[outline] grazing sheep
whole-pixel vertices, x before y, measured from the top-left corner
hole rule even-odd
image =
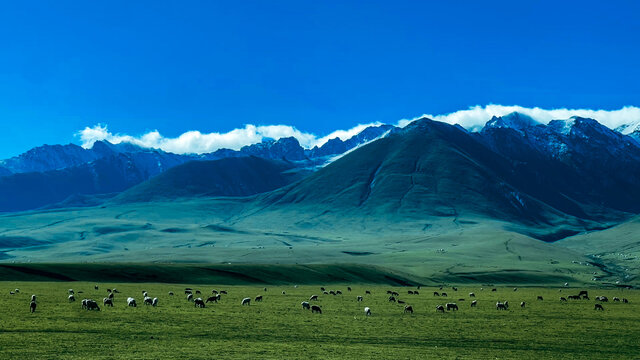
[[[147,298],[148,296],[148,294],[145,290],[142,294],[143,298]]]
[[[469,297],[475,297],[475,295],[472,291],[470,294],[469,292]]]
[[[335,291],[331,290],[330,289],[329,294],[336,296],[334,295],[336,295]]]
[[[147,296],[143,300],[143,304],[146,305],[152,305],[153,301],[153,299],[152,298]]]
[[[371,315],[371,311],[369,307],[365,307],[364,310],[366,316],[370,316]]]
[[[318,298],[318,295],[312,295],[309,299],[309,301],[313,301],[316,300],[317,302]]]
[[[394,291],[392,293],[393,296],[398,297],[399,295],[400,294]]]
[[[624,298],[622,298],[622,303],[629,303],[628,299]]]
[[[155,307],[157,307],[158,303],[158,298],[156,297],[154,298],[153,298],[152,302],[152,306]]]
[[[88,308],[87,307],[87,303],[88,299],[83,299],[81,303],[81,307],[84,309]]]
[[[581,299],[580,296],[576,295],[571,295],[567,296],[567,299],[574,300],[579,300]]]
[[[336,293],[336,295],[342,295],[342,292],[339,290],[337,290]]]
[[[543,299],[543,297],[541,296],[537,296],[537,300],[538,300],[542,301]]]
[[[108,294],[108,298],[113,299],[114,297],[114,293],[112,292]]]
[[[444,307],[441,305],[437,305],[436,308],[436,312],[439,312],[437,311],[444,313]]]
[[[457,287],[453,287],[451,288],[455,291],[458,291]]]
[[[325,291],[323,291],[323,295],[329,295],[329,292]]]
[[[351,292],[352,291],[351,287],[347,287],[348,292]]]
[[[100,309],[96,301],[95,301],[91,299],[87,299],[86,304],[86,309],[89,310],[93,310],[100,311]]]
[[[201,299],[203,298],[196,298],[194,301],[194,307],[201,308],[205,308],[205,302]]]
[[[130,297],[127,300],[127,302],[128,306],[133,307],[137,307],[136,300],[134,298]]]
[[[417,291],[414,291],[414,295],[419,295],[419,291],[415,290]]]
[[[506,302],[504,303],[498,301],[496,304],[496,309],[499,310],[508,310],[508,304]]]
[[[108,298],[103,298],[103,304],[105,307],[108,306],[113,307],[113,303],[112,299],[111,299],[107,297]]]
[[[620,298],[616,297],[613,297],[612,301],[613,300],[615,302],[620,302]]]
[[[207,298],[206,303],[212,302],[216,302],[217,304],[218,298],[217,296],[211,296]]]
[[[245,298],[241,301],[241,305],[247,305],[249,306],[250,304],[251,298],[247,298],[249,297]]]
[[[214,289],[210,292],[213,294],[218,294],[218,291]]]
[[[402,313],[409,313],[413,314],[413,309],[411,305],[406,305],[404,308],[404,312]]]
[[[392,291],[391,290],[387,290],[386,293],[390,295],[392,295]]]
[[[584,296],[588,298],[588,291],[584,290],[581,290],[578,295],[579,296]]]
[[[219,292],[221,293],[219,294],[223,294],[227,295],[227,291],[223,290]]]
[[[439,292],[436,291],[432,293],[434,294],[432,295],[436,296],[440,296]]]
[[[320,287],[320,289],[321,291],[325,291],[325,288],[324,287]]]
[[[407,292],[409,295],[413,295],[413,291],[412,290],[408,290],[408,292]]]
[[[170,291],[168,294],[170,296],[174,296],[174,293]]]
[[[594,304],[594,310],[599,310],[604,311],[604,309],[602,305],[600,304],[596,304],[598,303]]]
[[[388,299],[389,302],[395,302],[396,300],[396,298],[394,296],[390,296]]]
[[[285,291],[282,291],[282,295],[286,295]]]
[[[70,302],[74,302],[76,300],[73,294],[72,294],[68,296],[68,301]]]
[[[608,298],[605,296],[598,296],[597,295],[596,300],[603,302],[608,302]]]
[[[113,288],[112,291],[114,293],[119,293],[119,291],[115,288]]]
[[[447,303],[446,306],[447,311],[452,310],[453,310],[457,311],[458,309],[458,308],[457,304],[453,303]]]
[[[563,302],[567,302],[567,299],[564,297],[560,297],[560,301]]]
[[[513,290],[514,292],[518,290],[518,289],[516,286]]]
[[[310,303],[305,301],[303,301],[302,303],[301,301],[302,308],[305,309],[309,310],[311,307]]]
[[[264,289],[265,293],[267,290],[266,286]]]
[[[95,290],[99,290],[99,286],[97,285],[95,285],[94,288]]]
[[[443,292],[441,294],[442,297],[447,297],[448,296],[447,293]]]
[[[35,312],[36,308],[37,305],[35,301],[31,301],[30,304],[30,312],[33,313]]]
[[[256,296],[254,301],[257,302],[261,302],[263,299],[264,298],[260,295],[261,296]]]
[[[581,298],[584,300],[590,300],[590,298],[586,295],[585,295]]]
[[[316,313],[321,314],[322,312],[321,308],[317,305],[312,305],[311,308],[312,313]]]
[[[142,290],[142,294],[143,296],[147,296],[148,295],[144,295],[148,293],[147,292],[146,290]]]
[[[371,291],[370,290],[366,290],[365,293],[366,294],[371,294]]]
[[[357,300],[358,302],[362,302],[363,301],[363,297],[361,296],[357,296]]]
[[[196,294],[201,294],[201,291],[200,290],[196,290],[195,293]]]
[[[474,300],[472,301],[470,306],[472,307],[476,307],[477,305],[477,300]]]
[[[188,294],[187,296],[187,300],[189,301],[193,301],[193,294]]]
[[[70,294],[74,294],[74,290],[73,289],[69,289],[68,292]]]
[[[185,293],[187,295],[192,294],[192,290],[185,290],[184,294]]]
[[[497,292],[497,288],[492,288],[491,292],[492,291],[493,292]]]
[[[14,291],[16,294],[19,293],[20,293],[20,289],[16,288]]]
[[[107,292],[110,293],[113,291],[111,289],[107,289]]]
[[[31,297],[31,301],[34,301],[35,303],[36,299],[36,295],[32,295]]]
[[[520,304],[521,308],[525,308],[526,304],[523,300]]]

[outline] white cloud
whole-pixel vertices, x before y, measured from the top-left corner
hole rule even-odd
[[[112,143],[128,142],[144,147],[161,149],[165,151],[182,154],[189,153],[207,153],[223,148],[227,148],[237,150],[244,146],[261,142],[266,138],[278,139],[285,137],[295,137],[305,149],[315,146],[321,146],[329,140],[336,137],[345,140],[355,135],[369,126],[378,125],[382,123],[369,123],[359,124],[347,130],[337,130],[325,136],[319,137],[311,133],[301,131],[292,126],[286,125],[278,125],[258,126],[249,124],[225,133],[202,133],[198,131],[188,131],[175,138],[165,137],[155,130],[139,136],[124,135],[110,132],[107,126],[98,124],[92,127],[87,127],[78,133],[83,147],[90,148],[95,141],[106,140]],[[520,106],[493,105],[475,106],[448,114],[434,115],[426,114],[421,117],[426,117],[451,124],[458,124],[471,131],[478,131],[492,116],[502,116],[515,111],[525,114],[540,122],[545,124],[554,119],[567,119],[573,116],[592,118],[613,129],[622,125],[640,122],[640,108],[629,106],[616,110],[566,109],[554,109],[528,108]],[[404,119],[399,121],[394,125],[403,127],[420,117],[412,119]]]
[[[617,110],[568,109],[564,108],[560,109],[543,109],[536,107],[532,108],[528,108],[516,105],[512,106],[492,105],[483,106],[473,106],[466,110],[462,110],[442,115],[434,115],[426,114],[420,117],[427,117],[434,120],[445,122],[451,124],[458,124],[471,131],[476,131],[483,127],[486,122],[494,116],[503,116],[513,112],[519,112],[529,116],[541,123],[546,124],[550,121],[556,119],[567,119],[573,116],[577,116],[595,119],[609,128],[614,129],[622,125],[636,122],[640,120],[640,108],[632,106],[627,106]],[[398,122],[398,126],[405,126],[418,117],[410,120],[405,119]]]
[[[157,148],[166,151],[179,154],[194,153],[198,154],[212,152],[222,148],[237,150],[244,146],[259,143],[267,138],[278,139],[286,137],[295,137],[304,148],[311,148],[315,146],[321,146],[329,140],[336,137],[345,140],[358,133],[368,126],[377,124],[360,124],[349,130],[339,130],[320,138],[313,134],[300,131],[294,127],[285,125],[273,125],[263,126],[247,125],[243,128],[235,129],[225,133],[202,133],[198,131],[188,131],[175,138],[164,137],[156,130],[147,133],[140,136],[123,135],[110,132],[107,126],[99,124],[92,127],[87,127],[77,133],[84,148],[91,148],[96,141],[106,140],[115,144],[125,142],[148,148]]]

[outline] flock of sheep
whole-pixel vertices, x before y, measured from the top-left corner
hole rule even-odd
[[[186,300],[192,302],[196,308],[205,308],[207,303],[217,303],[221,301],[222,295],[226,295],[227,291],[212,290],[211,295],[205,300],[201,297],[193,297],[202,294],[199,290],[194,290],[190,288],[185,288]],[[387,290],[388,301],[404,305],[404,313],[414,314],[413,307],[404,301],[399,299],[400,294],[395,291]],[[314,294],[306,301],[301,302],[302,309],[309,310],[313,313],[322,314],[322,308],[318,305],[311,303],[319,300],[319,295]],[[577,294],[558,298],[562,303],[571,300],[589,300],[588,291],[582,290]],[[448,302],[443,305],[439,304],[435,308],[436,312],[455,311],[460,310],[456,302]],[[100,311],[100,307],[95,300],[86,298],[81,301],[82,309]],[[103,306],[114,307],[114,295],[120,292],[116,289],[107,289],[108,296],[103,299]],[[146,291],[142,289],[143,304],[154,307],[158,306],[158,297],[151,298]],[[604,311],[602,303],[610,301],[606,296],[596,296],[595,310]],[[497,301],[495,310],[510,310],[508,301]],[[343,295],[341,290],[326,290],[321,286],[322,295]],[[36,295],[31,295],[30,312],[35,313],[37,306]],[[442,292],[444,287],[440,287],[440,291],[433,291],[433,297],[448,297],[447,292]],[[68,302],[76,302],[74,289],[68,289]],[[126,302],[128,307],[137,307],[136,298],[128,297]],[[240,306],[251,305],[252,298],[246,297],[241,300]],[[628,299],[624,298],[612,297],[613,302],[629,303]],[[372,309],[366,305],[363,310],[366,317],[372,315]],[[420,295],[419,290],[408,290],[407,295]],[[252,299],[256,302],[260,302],[264,299],[261,294]],[[470,304],[472,308],[477,307],[478,301],[473,299]],[[364,296],[358,295],[355,301],[364,302]],[[468,293],[469,298],[476,298],[475,292]],[[527,302],[521,301],[520,307],[525,308]],[[543,301],[543,296],[537,296],[537,301]],[[15,289],[11,294],[19,293],[20,289]],[[455,287],[450,287],[455,293],[459,290]],[[366,289],[365,294],[370,295],[371,291]],[[496,292],[497,288],[492,288],[491,292]],[[169,292],[169,296],[174,296],[174,292]],[[352,291],[351,287],[347,287],[348,292]],[[466,301],[463,297],[457,301]],[[97,284],[94,289],[99,290]],[[517,287],[512,290],[517,292]],[[264,288],[265,293],[268,288]],[[286,291],[282,291],[283,296]]]

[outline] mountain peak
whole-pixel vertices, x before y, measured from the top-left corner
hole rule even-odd
[[[494,116],[486,123],[482,130],[483,131],[492,128],[509,128],[513,129],[517,131],[521,131],[525,129],[540,124],[538,122],[529,116],[521,113],[513,112],[506,115],[500,117]]]

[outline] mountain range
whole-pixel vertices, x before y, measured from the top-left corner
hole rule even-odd
[[[0,216],[0,246],[6,259],[45,261],[52,257],[71,260],[81,256],[101,261],[151,259],[155,261],[288,262],[361,262],[388,266],[441,279],[488,281],[495,278],[530,279],[631,280],[640,275],[627,261],[623,267],[612,254],[634,248],[632,237],[620,236],[619,228],[634,228],[640,209],[640,145],[633,137],[605,127],[593,119],[574,117],[542,124],[520,113],[491,118],[479,132],[469,132],[462,127],[422,118],[402,128],[387,126],[371,127],[348,140],[333,139],[318,148],[304,149],[292,138],[267,141],[237,150],[223,150],[201,155],[179,155],[123,144],[96,143],[90,150],[76,147],[43,147],[2,163],[9,175],[0,178],[3,209],[56,208]],[[576,240],[587,236],[591,244],[596,233],[606,241],[614,234],[620,239],[606,252],[595,254]]]
[[[129,143],[112,144],[107,141],[96,141],[89,150],[73,144],[65,145],[46,145],[32,149],[25,153],[12,158],[0,161],[0,212],[20,211],[45,207],[76,206],[96,203],[96,198],[107,198],[152,178],[176,166],[193,161],[207,161],[250,156],[286,162],[292,167],[305,168],[320,166],[333,156],[339,155],[362,144],[385,134],[392,127],[385,125],[367,128],[360,133],[345,141],[335,138],[318,148],[304,149],[294,137],[265,141],[261,143],[243,147],[239,150],[221,149],[212,153],[179,155],[156,149],[143,148]],[[236,195],[235,191],[218,195]],[[230,178],[226,181],[234,181]]]

